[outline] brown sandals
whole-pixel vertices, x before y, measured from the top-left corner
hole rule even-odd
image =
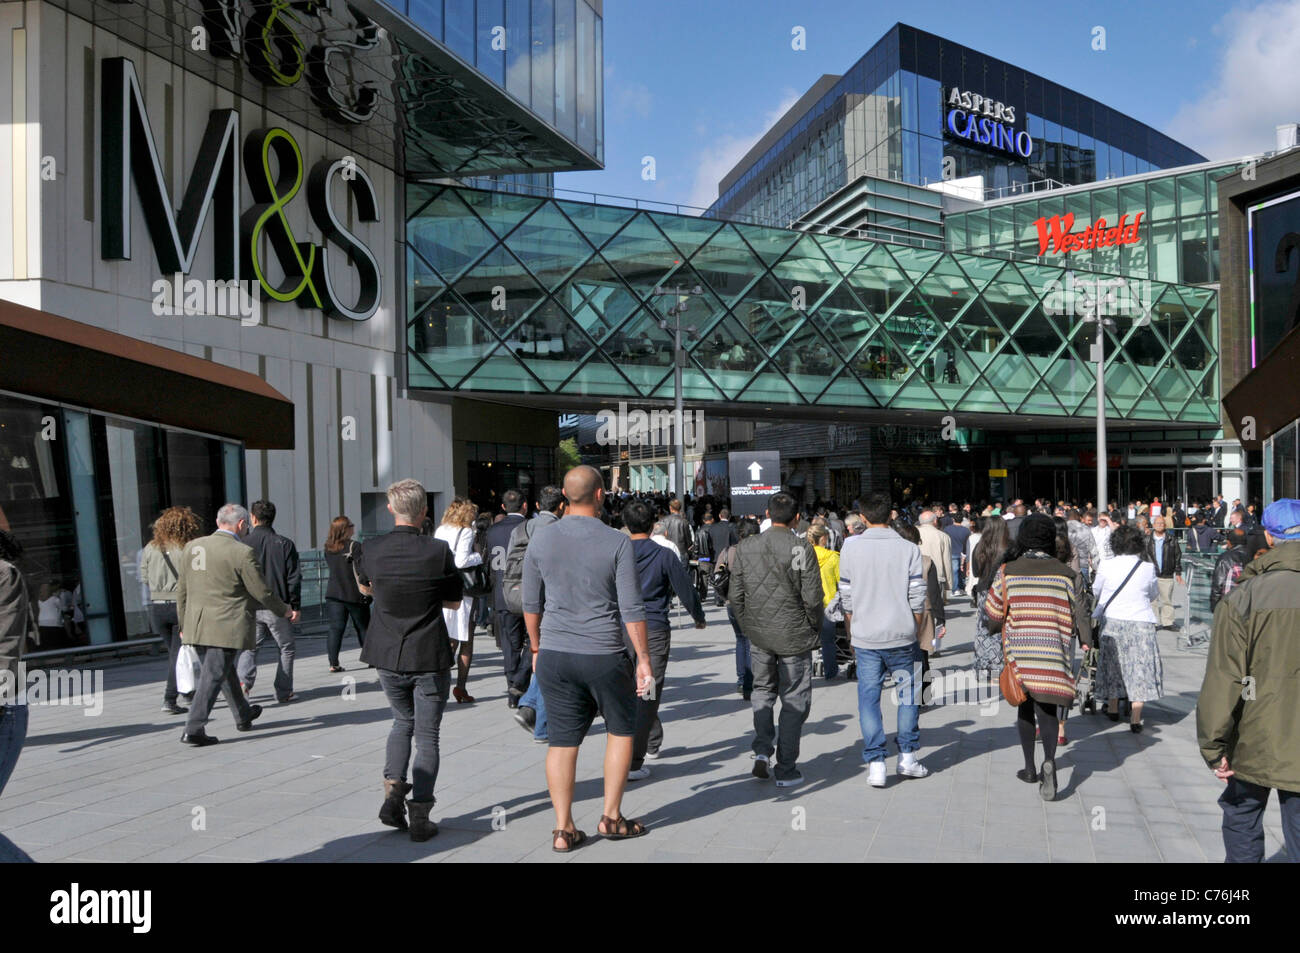
[[[627,819],[621,815],[616,819],[602,815],[597,831],[605,838],[611,840],[629,839],[643,836],[648,833],[648,829],[637,821]]]
[[[579,830],[569,831],[561,829],[552,831],[552,848],[553,852],[566,853],[575,850],[588,841],[588,834]],[[562,848],[553,845],[556,838],[564,840],[566,846]]]

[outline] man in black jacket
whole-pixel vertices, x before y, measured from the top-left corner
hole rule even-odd
[[[767,531],[741,541],[732,557],[729,597],[740,627],[752,644],[754,738],[753,745],[753,777],[766,781],[772,753],[776,752],[778,762],[773,772],[779,787],[793,787],[805,780],[797,767],[801,730],[810,712],[812,693],[812,649],[819,645],[823,602],[819,563],[809,543],[796,537],[789,525],[799,510],[793,497],[781,492],[770,498],[766,515],[772,523]],[[778,694],[782,703],[778,732],[774,724],[773,712]]]
[[[705,521],[704,528],[711,540],[714,560],[729,547],[739,542],[738,531],[736,525],[730,521],[730,511],[723,507],[718,513],[718,518],[717,522]]]
[[[502,506],[505,516],[486,531],[486,543],[492,580],[496,630],[500,640],[508,695],[507,704],[510,709],[517,709],[520,698],[528,688],[531,675],[531,652],[527,647],[527,635],[522,615],[513,614],[507,608],[502,590],[502,583],[511,536],[515,529],[524,523],[527,511],[527,502],[520,490],[510,489],[502,494]]]
[[[683,509],[681,500],[675,497],[669,501],[669,513],[662,521],[666,537],[677,546],[683,565],[687,565],[693,548],[694,534],[690,524],[682,514]]]
[[[1175,621],[1175,612],[1173,602],[1173,592],[1175,580],[1181,585],[1183,581],[1180,545],[1172,534],[1167,533],[1165,516],[1155,516],[1152,521],[1152,534],[1146,539],[1146,559],[1154,565],[1157,573],[1158,593],[1157,605],[1158,625],[1162,628],[1172,628]]]
[[[1210,600],[1210,610],[1212,615],[1218,603],[1237,583],[1245,566],[1252,561],[1253,555],[1248,552],[1246,531],[1241,527],[1229,529],[1227,535],[1228,548],[1216,559],[1211,579]]]
[[[419,533],[427,513],[427,493],[419,482],[407,478],[387,488],[388,508],[396,523],[393,532],[365,542],[355,560],[358,581],[373,591],[372,619],[359,660],[375,666],[394,718],[387,742],[384,775],[385,800],[378,815],[383,824],[408,830],[413,841],[424,841],[437,833],[437,825],[429,819],[439,767],[439,729],[450,691],[453,655],[443,609],[458,609],[464,590],[450,547],[442,540]],[[414,764],[410,766],[413,735],[417,739]],[[408,764],[411,768],[411,784],[406,783]]]
[[[299,610],[301,602],[301,575],[298,552],[293,541],[275,532],[273,526],[277,508],[269,501],[259,500],[249,506],[253,528],[244,541],[253,549],[256,562],[272,592],[294,611]],[[256,641],[254,650],[241,652],[236,669],[246,696],[251,696],[257,673],[257,655],[268,636],[274,639],[279,649],[274,688],[277,701],[283,704],[293,699],[293,668],[296,652],[294,626],[289,620],[265,609],[256,611]]]

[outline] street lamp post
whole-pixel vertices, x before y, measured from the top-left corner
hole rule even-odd
[[[696,285],[688,292],[682,292],[682,285],[677,285],[670,291],[661,286],[656,286],[654,296],[670,294],[676,298],[676,302],[667,312],[668,319],[660,319],[658,323],[662,330],[672,330],[674,335],[674,443],[675,491],[684,506],[686,494],[685,490],[683,420],[682,370],[685,364],[685,352],[682,346],[682,334],[684,329],[690,339],[698,339],[700,335],[696,327],[682,328],[682,316],[688,309],[688,302],[691,295],[699,296],[703,293],[701,286]]]
[[[1108,501],[1105,392],[1105,327],[1115,327],[1115,322],[1104,316],[1101,301],[1096,301],[1097,314],[1082,317],[1082,324],[1097,323],[1096,337],[1091,349],[1091,360],[1095,362],[1096,384],[1096,440],[1097,444],[1096,505],[1099,513],[1104,512]],[[1073,270],[1066,272],[1067,287],[1073,289],[1075,284]]]

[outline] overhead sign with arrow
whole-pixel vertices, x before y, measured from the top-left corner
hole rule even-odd
[[[729,479],[732,514],[736,516],[764,516],[770,496],[781,491],[780,472],[780,453],[775,451],[747,452],[729,452]]]

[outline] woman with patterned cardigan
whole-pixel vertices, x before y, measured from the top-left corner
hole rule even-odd
[[[1090,631],[1090,614],[1079,574],[1056,558],[1056,527],[1051,517],[1032,513],[1021,525],[1013,558],[1000,568],[987,596],[984,609],[991,630],[1001,628],[1006,662],[1015,662],[1028,700],[1019,706],[1017,724],[1026,767],[1016,774],[1023,782],[1039,783],[1041,798],[1054,801],[1057,791],[1055,755],[1058,733],[1057,705],[1072,705],[1075,696],[1071,640],[1077,637],[1085,650]],[[1041,771],[1035,770],[1035,718],[1043,741],[1044,759]]]

